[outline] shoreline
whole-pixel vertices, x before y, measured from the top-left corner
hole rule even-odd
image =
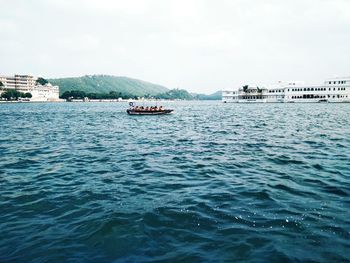
[[[187,101],[222,101],[220,100],[134,100],[131,99],[127,100],[75,100],[69,101],[65,100],[49,101],[1,101],[0,99],[0,104],[2,103],[6,104],[7,103],[62,103],[66,102],[73,103],[80,103],[84,102],[85,103],[102,102],[106,102],[123,103],[135,102],[135,103],[154,102],[168,102]]]

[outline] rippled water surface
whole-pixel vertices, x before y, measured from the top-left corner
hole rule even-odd
[[[76,103],[0,104],[0,262],[142,262],[147,261],[228,262],[350,262],[350,104],[222,104],[218,102],[175,102],[166,104],[175,109],[174,114],[167,116],[129,116],[125,114],[126,103]]]

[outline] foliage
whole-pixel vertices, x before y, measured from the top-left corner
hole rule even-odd
[[[18,100],[18,98],[31,98],[32,96],[32,94],[30,93],[23,93],[18,91],[14,89],[9,89],[7,90],[1,94],[1,98],[3,98],[7,100]]]
[[[75,99],[82,99],[86,97],[86,93],[83,91],[75,90],[71,90],[73,91],[68,91],[64,92],[61,96],[61,98],[66,99],[74,98]]]
[[[83,91],[79,90],[73,90],[71,91],[65,91],[60,97],[60,98],[69,100],[70,99],[82,99],[86,98],[93,99],[117,99],[121,98],[126,99],[131,98],[135,98],[135,97],[129,94],[124,94],[120,92],[112,91],[108,93],[87,93]]]
[[[44,85],[49,83],[46,79],[39,77],[36,81],[37,84]]]
[[[163,93],[159,94],[156,96],[155,97],[159,99],[176,99],[187,100],[194,99],[194,97],[189,93],[185,90],[181,89],[173,89]]]
[[[0,87],[3,87],[4,85],[0,80]]]
[[[152,96],[168,91],[168,89],[162,86],[139,80],[125,77],[121,77],[105,75],[93,75],[91,76],[87,76],[71,78],[50,79],[49,81],[54,85],[58,85],[60,88],[60,94],[63,95],[67,91],[72,91],[72,90],[85,92],[87,94],[108,94],[112,91],[125,95],[128,94],[132,94],[132,96],[142,97],[148,94]]]
[[[247,92],[248,88],[248,85],[244,85],[246,86],[243,86],[243,91],[246,92]]]

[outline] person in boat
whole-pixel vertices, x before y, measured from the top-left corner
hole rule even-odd
[[[163,106],[160,106],[159,109],[159,111],[163,111]]]

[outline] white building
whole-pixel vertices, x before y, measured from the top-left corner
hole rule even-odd
[[[350,102],[350,77],[346,77],[344,78],[337,78],[327,79],[323,84],[317,85],[306,85],[301,82],[285,82],[287,83],[280,82],[274,85],[267,87],[249,86],[247,85],[234,90],[227,90],[222,92],[222,101],[226,103],[235,102],[235,103],[242,102],[320,102]]]
[[[30,75],[15,75],[13,76],[0,76],[0,80],[3,85],[0,89],[0,94],[8,89],[14,89],[20,92],[27,93],[31,93],[32,95],[31,101],[55,101],[59,100],[59,86],[53,86],[50,84],[41,85],[37,82],[38,78]]]

